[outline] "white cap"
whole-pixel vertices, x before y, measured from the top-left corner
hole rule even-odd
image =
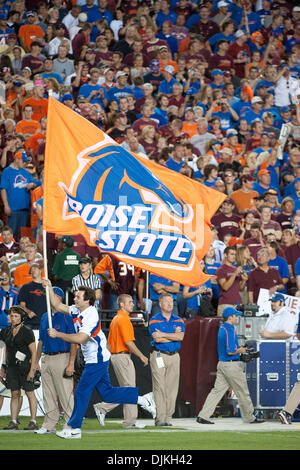
[[[236,30],[235,36],[236,38],[240,38],[240,37],[245,35],[246,33],[242,30],[238,30],[237,32]]]
[[[79,21],[85,23],[83,22],[87,22],[87,14],[83,12],[78,15],[78,19]]]
[[[300,12],[300,7],[299,6],[295,6],[293,9],[293,11]]]
[[[115,76],[116,79],[120,78],[119,77],[127,75],[126,73],[122,71],[118,71]]]
[[[251,104],[258,103],[260,103],[264,101],[258,96],[254,96],[251,101]]]
[[[218,8],[228,6],[228,3],[223,0],[222,0],[218,2],[217,5]]]
[[[174,67],[170,65],[166,65],[168,66],[165,66],[163,70],[169,72],[167,73],[173,74],[174,72]]]

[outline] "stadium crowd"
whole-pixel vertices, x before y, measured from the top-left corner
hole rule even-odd
[[[257,303],[260,288],[269,289],[270,297],[276,292],[300,296],[300,10],[296,2],[261,0],[91,0],[0,0],[0,146],[1,196],[0,209],[1,229],[0,252],[0,330],[9,325],[5,310],[18,303],[28,313],[24,324],[39,330],[41,317],[47,310],[45,291],[43,287],[43,240],[41,232],[43,213],[43,178],[46,138],[48,98],[53,97],[91,122],[126,149],[225,194],[226,199],[212,219],[213,243],[201,264],[204,271],[214,276],[203,287],[190,288],[132,267],[87,245],[82,236],[47,234],[47,259],[49,276],[56,287],[61,289],[69,306],[79,286],[84,285],[95,290],[97,309],[117,310],[117,298],[122,294],[133,296],[136,308],[150,312],[147,296],[151,301],[151,315],[159,313],[159,296],[164,293],[172,294],[175,312],[185,319],[197,315],[221,315],[226,307],[239,304]]]

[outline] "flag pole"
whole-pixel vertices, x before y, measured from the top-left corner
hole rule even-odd
[[[48,272],[47,253],[47,241],[46,237],[47,233],[45,229],[44,228],[42,232],[43,236],[43,250],[44,268],[45,278],[48,279]],[[49,328],[53,328],[52,327],[51,308],[50,299],[49,287],[47,285],[46,287],[46,299],[48,318],[49,324]]]

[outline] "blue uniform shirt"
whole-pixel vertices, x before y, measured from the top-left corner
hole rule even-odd
[[[220,327],[218,333],[218,355],[220,361],[224,361],[239,360],[240,358],[239,354],[233,356],[228,354],[228,352],[233,353],[239,348],[238,337],[234,326],[224,321]]]
[[[39,333],[39,338],[42,342],[42,352],[46,354],[57,352],[69,352],[71,344],[62,340],[58,338],[50,338],[48,334],[49,324],[48,318],[48,314],[46,312],[41,319]],[[74,335],[75,331],[72,317],[62,313],[58,312],[52,314],[52,327],[60,332]]]
[[[9,326],[7,315],[5,312],[6,308],[7,310],[11,307],[18,304],[18,298],[19,292],[17,288],[11,286],[8,292],[6,292],[1,286],[0,291],[0,329],[4,328],[8,326]]]
[[[185,332],[184,323],[183,319],[176,315],[172,313],[168,322],[160,311],[159,313],[153,316],[149,322],[149,331],[151,335],[157,330],[161,331],[165,333],[175,333],[176,328],[179,326],[182,332]],[[157,343],[151,338],[151,345],[158,349],[162,351],[174,352],[179,350],[181,345],[181,341],[174,341],[167,343]]]
[[[164,284],[164,285],[168,286],[172,286],[174,281],[167,279],[163,277],[152,274],[150,274],[149,279],[149,288],[150,298],[153,302],[154,301],[158,300],[161,294],[157,293],[153,288],[153,284],[158,283]],[[174,301],[177,299],[177,292],[176,294],[172,293],[169,294],[172,295]]]

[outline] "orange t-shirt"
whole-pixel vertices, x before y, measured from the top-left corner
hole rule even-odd
[[[118,353],[122,351],[129,351],[126,345],[127,342],[135,340],[134,331],[130,318],[126,312],[119,310],[116,315],[113,319],[111,323],[107,342],[110,347],[110,352],[113,354]]]
[[[258,192],[253,190],[248,193],[246,193],[240,189],[231,193],[230,197],[235,203],[238,211],[244,211],[251,208],[255,206],[255,202],[254,197],[258,197]]]
[[[26,121],[28,120],[22,120],[18,122],[16,126],[16,133],[25,134],[34,134],[40,127],[40,125],[38,121],[34,120]]]
[[[31,275],[29,272],[31,266],[29,264],[25,263],[16,268],[14,272],[14,284],[16,287],[20,287],[32,281],[33,279]],[[42,277],[44,277],[44,268],[43,270]]]
[[[32,25],[26,24],[21,26],[18,33],[18,37],[24,39],[27,49],[30,50],[31,43],[35,40],[40,38],[44,38],[44,33],[41,27],[37,25]]]
[[[182,132],[188,134],[190,138],[197,134],[197,126],[196,122],[194,122],[191,124],[186,124],[188,123],[184,121],[183,123]]]
[[[32,106],[33,110],[32,119],[38,121],[44,116],[47,116],[48,108],[48,101],[46,98],[42,98],[38,100],[37,100],[32,97],[29,98],[27,98],[23,103],[22,107],[22,111],[26,105],[28,105]]]
[[[37,132],[31,136],[25,143],[25,145],[26,149],[30,149],[33,151],[33,155],[36,156],[37,155],[38,147],[40,143],[45,141],[45,134],[41,132]]]

